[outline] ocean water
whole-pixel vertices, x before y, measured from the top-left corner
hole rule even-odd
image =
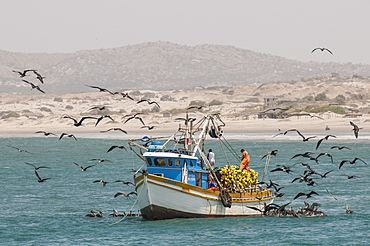
[[[262,181],[265,161],[260,158],[271,150],[278,150],[277,155],[270,158],[269,171],[281,164],[290,166],[294,173],[268,172],[264,181],[272,180],[283,188],[279,191],[285,195],[275,199],[275,203],[280,205],[288,203],[295,209],[304,206],[304,201],[321,203],[319,209],[329,216],[323,217],[254,217],[191,219],[177,219],[158,221],[148,221],[138,217],[128,217],[124,219],[108,216],[116,208],[119,212],[138,211],[135,196],[127,198],[122,196],[114,197],[117,192],[129,192],[134,190],[133,186],[127,186],[114,180],[134,181],[131,170],[139,168],[144,163],[131,152],[119,149],[106,153],[111,145],[127,145],[127,140],[110,138],[80,137],[77,141],[67,138],[60,140],[54,137],[14,136],[3,135],[0,139],[1,154],[0,167],[1,202],[0,207],[0,245],[226,245],[369,245],[370,218],[369,165],[359,162],[352,165],[346,163],[340,170],[338,167],[341,160],[351,160],[357,156],[370,164],[369,150],[370,146],[368,139],[356,139],[346,136],[324,140],[319,149],[315,150],[318,137],[307,142],[303,142],[295,138],[274,138],[263,136],[250,138],[235,134],[226,142],[239,154],[241,148],[246,149],[251,156],[250,168],[259,172]],[[223,148],[216,139],[206,143],[205,149],[212,148],[216,154],[216,166],[240,163],[227,148]],[[333,170],[326,178],[315,179],[316,186],[308,186],[304,183],[291,182],[295,177],[299,177],[306,168],[297,162],[307,162],[316,172],[323,173]],[[305,158],[295,158],[291,160],[292,155],[308,151],[314,152],[313,157],[322,152],[333,154],[333,164],[327,156],[320,157],[318,164]],[[39,184],[33,167],[24,163],[50,167],[37,170],[41,178],[51,178]],[[103,211],[107,215],[102,218],[90,218],[84,216],[92,210]],[[316,191],[320,196],[293,198],[300,192],[308,193],[312,190]],[[96,165],[83,172],[73,162],[83,166]],[[352,150],[330,149],[333,145],[346,146]],[[355,211],[351,214],[345,214],[345,204]],[[100,183],[94,183],[95,179],[109,181],[105,187]],[[94,158],[111,160],[100,163],[90,160]],[[8,146],[14,146],[32,153],[20,152]],[[360,178],[348,179],[345,175],[354,175]]]

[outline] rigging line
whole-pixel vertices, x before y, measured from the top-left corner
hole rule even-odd
[[[132,211],[133,208],[136,204],[138,200],[139,196],[141,193],[144,187],[143,183],[142,186],[138,194],[137,193],[137,197],[134,202],[129,211]],[[111,224],[108,225],[115,225],[119,223],[125,219],[128,215],[128,213],[125,213],[124,217],[122,218],[118,221]]]
[[[222,136],[223,139],[227,145],[229,150],[231,151],[229,152],[232,152],[235,156],[239,156],[236,154],[236,152],[230,143],[226,140],[224,136]]]
[[[134,151],[131,151],[131,157],[132,169],[134,169],[135,162],[134,153],[135,155]]]
[[[232,154],[236,157],[238,157],[238,156],[233,148],[227,140],[223,137],[223,140],[221,141],[224,141],[225,145]]]
[[[228,141],[222,136],[223,140],[220,141],[224,141],[225,145],[228,149],[238,161],[239,157],[236,152]]]
[[[130,144],[130,150],[131,150],[141,159],[145,161],[145,158],[141,155],[138,154],[135,150],[135,148],[134,150]]]
[[[230,165],[230,162],[226,154],[226,152],[224,148],[224,144],[223,146],[220,134],[217,133],[217,139],[219,140],[220,146],[222,150],[222,151],[227,163]],[[219,129],[216,125],[215,121],[213,117],[210,118],[213,128],[214,129]],[[208,131],[208,127],[206,130]]]
[[[230,162],[227,156],[224,148],[224,144],[222,144],[222,141],[220,137],[218,137],[219,142],[225,158],[227,163],[228,163],[229,166],[230,164]]]

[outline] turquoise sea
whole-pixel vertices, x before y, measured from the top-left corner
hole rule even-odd
[[[177,219],[158,221],[147,221],[139,217],[128,217],[123,220],[108,215],[115,209],[121,212],[138,211],[135,196],[127,198],[122,196],[114,197],[117,192],[129,192],[135,189],[115,180],[134,181],[131,170],[139,168],[144,163],[131,152],[119,149],[106,153],[112,145],[127,145],[127,137],[121,139],[76,135],[78,142],[71,138],[43,137],[30,135],[0,135],[0,146],[1,150],[0,169],[1,202],[0,207],[0,245],[7,245],[369,245],[370,218],[369,165],[359,162],[352,165],[347,163],[339,170],[338,165],[343,160],[351,160],[357,156],[369,164],[370,139],[356,139],[350,135],[324,140],[319,149],[315,150],[317,141],[322,135],[305,143],[294,137],[290,138],[236,134],[231,135],[228,142],[239,154],[240,148],[245,148],[252,157],[250,167],[260,173],[260,180],[262,179],[265,161],[260,158],[271,150],[278,150],[277,155],[271,157],[269,171],[281,164],[291,166],[293,173],[268,172],[266,181],[272,180],[283,188],[279,191],[285,195],[275,199],[275,203],[281,205],[289,202],[293,208],[304,207],[304,201],[321,203],[319,209],[329,216],[323,217],[250,217],[199,219]],[[315,179],[316,186],[308,186],[303,182],[291,182],[295,177],[299,177],[306,168],[297,162],[307,162],[316,172],[323,173],[333,170],[326,178]],[[213,149],[216,154],[216,166],[239,163],[227,150],[222,148],[217,140],[212,140],[204,147]],[[322,152],[333,154],[333,164],[328,156],[320,156],[318,164],[311,160],[300,157],[290,160],[293,155],[308,151],[314,152],[313,157]],[[26,165],[25,162],[40,166],[50,167],[37,170],[41,178],[51,178],[45,182],[39,183],[31,165]],[[84,216],[91,210],[98,210],[107,214],[102,218],[89,218]],[[293,198],[300,192],[308,193],[312,190],[316,191],[320,196]],[[84,166],[95,165],[84,172],[72,162]],[[329,148],[334,145],[352,148],[340,150]],[[100,183],[92,183],[96,180],[104,180],[109,182],[105,187]],[[355,212],[346,215],[345,209],[346,204]],[[94,158],[107,159],[111,161],[98,162],[90,160]],[[19,152],[9,145],[33,153]],[[349,180],[346,175],[358,176]]]

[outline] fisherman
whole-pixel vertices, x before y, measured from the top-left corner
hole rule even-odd
[[[249,169],[250,156],[249,155],[247,151],[243,149],[241,149],[242,156],[239,157],[242,158],[240,165],[240,171],[243,171],[244,169],[248,171]]]
[[[212,151],[212,149],[209,149],[209,151],[207,155],[207,158],[209,162],[213,169],[215,162],[215,155]]]
[[[211,190],[217,191],[218,189],[216,184],[213,180],[212,176],[210,174],[209,176],[208,189]]]

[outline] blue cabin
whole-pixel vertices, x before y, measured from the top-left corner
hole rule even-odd
[[[193,185],[201,187],[207,189],[208,187],[209,175],[209,171],[202,168],[201,159],[196,156],[193,156],[193,152],[181,148],[175,149],[168,149],[163,146],[161,142],[157,141],[153,141],[149,147],[148,146],[148,151],[143,154],[146,161],[147,169],[148,173],[171,179]]]

